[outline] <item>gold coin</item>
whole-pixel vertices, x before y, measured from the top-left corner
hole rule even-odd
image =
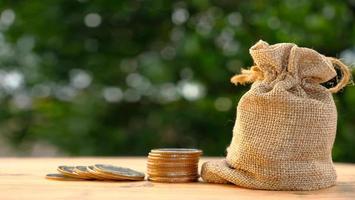
[[[182,174],[186,175],[197,174],[198,176],[198,172],[197,168],[196,170],[172,170],[174,169],[168,170],[163,170],[151,169],[147,169],[147,173],[150,174],[162,174],[162,176],[165,174]]]
[[[148,180],[157,182],[172,183],[181,183],[192,182],[196,182],[198,179],[197,175],[196,177],[172,177],[174,178],[170,177],[160,177],[150,176],[149,175]]]
[[[179,157],[169,158],[161,158],[148,156],[147,160],[149,161],[156,162],[162,162],[173,163],[171,162],[176,163],[195,163],[199,162],[199,158],[183,158]]]
[[[147,171],[153,173],[165,173],[172,172],[187,173],[198,173],[198,169],[197,168],[193,169],[176,169],[172,168],[168,169],[150,168],[148,168]]]
[[[95,171],[93,167],[94,166],[87,166],[87,170],[90,174],[91,176],[98,180],[105,181],[103,180],[107,180],[107,178],[103,176],[102,176]]]
[[[165,164],[161,164],[147,163],[147,167],[149,168],[156,169],[164,169],[169,170],[174,169],[179,170],[196,169],[198,168],[198,165],[196,164],[190,164],[184,165],[186,164],[179,164],[181,165],[177,164],[173,165]]]
[[[166,168],[191,168],[198,167],[198,163],[164,163],[154,162],[148,161],[147,164],[148,167]]]
[[[171,168],[167,169],[161,168],[147,168],[147,172],[150,173],[179,173],[194,174],[198,174],[198,168],[188,169],[177,169]]]
[[[156,159],[167,160],[198,160],[200,157],[200,155],[196,155],[190,156],[192,155],[178,154],[164,154],[152,153],[148,153],[148,158]]]
[[[179,148],[161,148],[159,149],[153,149],[152,148],[151,153],[164,154],[173,155],[171,154],[180,155],[201,155],[202,153],[202,151],[198,149]]]
[[[63,174],[48,174],[44,177],[47,179],[53,180],[68,181],[82,181],[82,179],[75,178],[67,176]]]
[[[157,158],[164,158],[168,159],[179,158],[192,159],[196,158],[195,159],[200,157],[200,155],[196,154],[195,155],[183,154],[176,154],[170,153],[172,154],[167,154],[155,153],[152,152],[148,153],[149,158],[150,157]]]
[[[90,168],[90,171],[95,174],[101,177],[104,177],[105,179],[119,181],[131,181],[128,179],[122,178],[122,177],[106,173],[101,172],[97,170],[96,170],[95,166],[92,166],[92,168]]]
[[[150,176],[167,177],[179,177],[184,176],[182,177],[187,176],[198,176],[198,172],[175,172],[177,171],[171,172],[155,172],[149,171],[146,173]]]
[[[76,167],[70,166],[59,166],[57,169],[57,171],[61,173],[66,176],[73,177],[73,178],[86,179],[82,177],[81,176],[74,172],[74,168]]]
[[[88,172],[87,167],[88,166],[75,166],[75,168],[73,170],[75,173],[82,177],[85,177],[87,179],[95,179],[97,178],[93,176]]]
[[[184,168],[179,167],[179,168],[170,167],[166,168],[164,167],[154,167],[148,166],[147,169],[154,171],[197,171],[198,169],[197,165],[196,167]]]
[[[188,158],[180,157],[168,158],[156,157],[152,156],[148,156],[148,161],[155,162],[156,162],[173,163],[171,162],[176,163],[195,163],[199,161],[199,158]]]
[[[154,157],[168,157],[166,158],[175,157],[179,157],[177,156],[188,158],[195,158],[201,156],[198,154],[187,154],[171,153],[159,153],[149,152],[148,155]]]
[[[196,162],[174,162],[176,163],[172,162],[168,163],[162,162],[156,162],[148,160],[147,165],[155,166],[168,167],[189,167],[198,166],[198,163]]]
[[[198,165],[197,164],[193,165],[177,165],[177,163],[174,167],[174,165],[169,165],[155,164],[147,163],[147,168],[161,170],[191,170],[198,169]]]
[[[95,166],[94,164],[94,169],[99,172],[106,174],[108,174],[112,176],[119,177],[125,180],[144,180],[145,176],[145,174],[141,172],[128,168],[121,167],[110,165],[96,164]]]

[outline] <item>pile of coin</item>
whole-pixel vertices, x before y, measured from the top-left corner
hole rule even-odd
[[[46,177],[47,179],[56,180],[72,181],[79,180],[89,180],[112,181],[141,181],[145,179],[145,174],[134,170],[129,168],[120,167],[111,165],[96,164],[91,166],[58,166],[57,171],[61,173],[57,174],[47,174]]]
[[[149,153],[148,158],[147,168],[148,180],[152,181],[170,183],[177,183],[192,182],[197,181],[199,177],[198,170],[198,166],[199,158],[202,154],[202,151],[197,149],[168,148],[163,149],[154,149]]]

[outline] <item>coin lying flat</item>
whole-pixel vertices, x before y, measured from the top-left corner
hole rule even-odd
[[[123,178],[120,176],[119,176],[112,174],[108,173],[104,173],[95,169],[95,166],[91,166],[90,168],[90,172],[93,173],[98,176],[105,178],[106,180],[121,181],[131,181],[131,180],[124,178]]]
[[[177,163],[179,162],[175,163],[160,163],[152,162],[148,161],[147,164],[149,166],[155,167],[156,166],[168,168],[170,167],[177,168],[191,168],[196,167],[199,165],[196,163]]]
[[[163,168],[152,168],[148,166],[147,172],[152,173],[174,173],[172,172],[179,173],[186,173],[191,174],[198,173],[198,168],[188,169],[177,169],[171,168],[167,169]]]
[[[170,154],[162,153],[150,153],[147,155],[151,158],[155,158],[168,159],[195,159],[199,157],[201,155],[197,154],[193,155],[185,154],[178,154],[174,153]]]
[[[125,180],[144,180],[145,174],[141,172],[128,168],[121,167],[110,165],[96,164],[95,166],[94,164],[94,169],[99,172],[117,177],[121,178]]]
[[[64,175],[75,178],[84,178],[80,176],[75,172],[74,173],[74,168],[76,167],[70,166],[59,166],[57,169],[57,171],[63,174]]]
[[[101,180],[106,180],[109,178],[106,178],[106,177],[99,174],[97,172],[94,168],[93,166],[87,166],[87,170],[93,178],[94,177],[96,178],[94,179]]]
[[[152,171],[148,171],[147,173],[149,176],[166,177],[173,177],[190,176],[196,176],[199,174],[196,172],[183,172],[185,171],[179,172],[174,172],[176,171],[171,172],[167,172],[155,171],[156,172]]]
[[[149,180],[157,182],[172,183],[179,183],[194,182],[198,180],[198,177],[197,176],[193,177],[158,177],[152,176],[154,177],[149,176],[151,177],[148,177],[148,181]]]
[[[162,167],[153,167],[148,165],[148,170],[146,171],[155,172],[159,172],[157,171],[162,172],[197,172],[198,170],[198,168],[197,167],[191,168],[178,168],[168,167],[170,168]]]
[[[149,155],[148,158],[148,160],[154,161],[165,162],[195,162],[199,160],[199,159],[198,155],[197,157],[184,157],[178,156],[172,157],[168,157],[164,156],[166,157],[159,156]]]
[[[202,151],[197,149],[193,149],[179,148],[162,148],[160,149],[153,149],[152,148],[151,153],[156,154],[175,154],[196,155],[201,155],[202,153]]]
[[[82,179],[75,178],[71,177],[61,174],[48,174],[44,177],[47,179],[53,180],[68,181],[82,181]]]
[[[88,172],[87,167],[88,166],[74,166],[76,167],[72,170],[81,177],[82,177],[86,179],[96,179],[96,177],[95,177]]]

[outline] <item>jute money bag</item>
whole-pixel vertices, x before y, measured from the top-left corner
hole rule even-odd
[[[259,41],[249,49],[255,64],[250,70],[242,70],[242,74],[232,77],[231,81],[236,84],[240,83],[253,82],[250,90],[244,94],[238,103],[236,121],[233,130],[233,138],[227,150],[227,155],[225,159],[218,161],[210,161],[203,164],[201,174],[204,181],[215,183],[232,183],[241,187],[270,190],[315,190],[332,186],[336,183],[336,173],[332,161],[331,152],[335,138],[337,121],[337,110],[331,93],[337,92],[349,82],[350,76],[350,69],[337,59],[324,56],[309,48],[303,48],[291,43],[282,43],[271,45],[263,41]],[[328,89],[320,84],[330,80],[337,75],[335,68],[338,68],[342,76],[335,87]]]

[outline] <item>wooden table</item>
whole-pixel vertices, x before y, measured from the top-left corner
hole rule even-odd
[[[146,165],[146,158],[140,158],[123,157],[115,158],[96,158],[0,158],[0,200],[17,199],[45,200],[50,199],[64,199],[77,200],[96,199],[103,200],[107,199],[126,200],[141,199],[150,200],[169,199],[186,200],[199,199],[203,200],[216,199],[228,200],[255,199],[259,198],[263,200],[276,199],[355,199],[355,165],[337,163],[338,181],[336,186],[330,188],[317,191],[304,192],[294,191],[271,191],[253,190],[242,188],[232,185],[227,185],[209,184],[201,182],[196,183],[174,184],[158,183],[146,181],[134,182],[111,182],[89,181],[58,181],[48,180],[43,177],[48,173],[56,172],[57,165],[89,165],[98,163],[119,165],[133,168],[138,170],[145,171]],[[216,159],[218,158],[203,158],[201,163],[207,160]]]

